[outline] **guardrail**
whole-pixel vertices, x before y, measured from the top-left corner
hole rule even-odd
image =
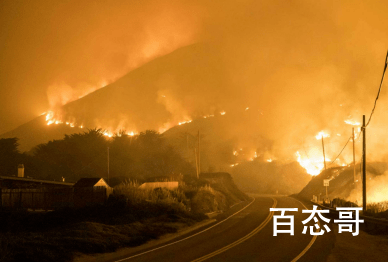
[[[367,228],[368,228],[368,224],[382,225],[384,226],[387,233],[388,233],[388,220],[386,219],[381,219],[363,215],[360,215],[360,218],[364,220],[364,223]],[[323,209],[327,209],[337,214],[340,212],[335,209],[335,208],[325,206],[313,201],[309,201],[312,203],[315,205],[316,205]]]

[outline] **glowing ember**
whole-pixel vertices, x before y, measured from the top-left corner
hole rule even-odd
[[[270,159],[267,159],[267,162],[272,162],[274,160]]]
[[[219,113],[222,115],[225,115],[226,113],[227,112],[223,111]]]
[[[315,136],[317,140],[321,139],[323,137],[324,138],[329,137],[331,136],[323,131],[322,131],[320,132]]]
[[[239,154],[237,153],[239,152],[235,151],[234,150],[233,155],[237,156]]]
[[[246,107],[245,111],[249,110],[249,107]]]

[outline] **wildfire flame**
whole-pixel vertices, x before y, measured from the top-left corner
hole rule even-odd
[[[323,170],[324,166],[324,161],[323,156],[319,157],[314,157],[313,159],[305,157],[302,158],[302,157],[298,150],[296,153],[297,158],[297,162],[305,169],[307,173],[313,176],[317,176]],[[326,161],[330,161],[330,159],[326,158]]]
[[[184,121],[177,123],[180,125],[186,124],[192,122],[192,120],[186,120],[188,121]]]
[[[317,140],[321,139],[323,137],[324,138],[329,137],[331,136],[323,131],[321,131],[315,136]]]

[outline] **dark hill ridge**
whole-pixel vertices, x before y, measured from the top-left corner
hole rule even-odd
[[[86,130],[76,127],[71,127],[67,125],[57,125],[53,124],[48,126],[45,120],[45,116],[40,116],[22,125],[11,131],[1,135],[0,138],[10,138],[15,137],[19,138],[19,150],[23,152],[28,151],[37,145],[43,143],[47,142],[54,139],[63,139],[65,134],[69,134],[81,132]]]

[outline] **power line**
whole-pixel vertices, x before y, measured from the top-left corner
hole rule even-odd
[[[344,147],[343,147],[341,151],[337,156],[330,164],[331,165],[335,162],[342,153],[343,151],[346,147],[352,137],[349,137],[349,138],[346,143]]]
[[[366,128],[369,124],[371,120],[373,114],[376,107],[377,101],[379,97],[381,89],[385,74],[387,66],[388,60],[388,50],[387,52],[384,68],[380,84],[377,95],[375,100],[374,105],[372,110],[368,121],[364,128]]]

